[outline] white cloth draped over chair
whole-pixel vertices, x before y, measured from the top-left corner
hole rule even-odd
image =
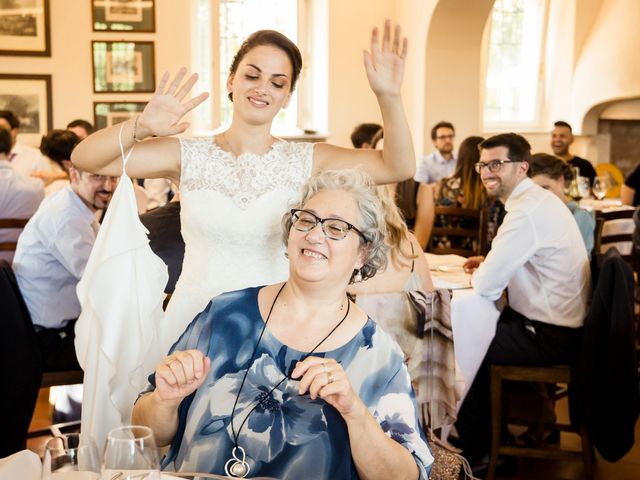
[[[163,292],[168,278],[167,267],[150,249],[146,229],[139,221],[133,185],[122,169],[123,174],[107,211],[83,276],[76,290],[83,310],[75,327],[75,346],[79,362],[85,373],[81,423],[82,433],[92,435],[100,449],[109,430],[130,423],[130,413],[138,394],[147,385],[147,378],[170,346],[161,349],[158,340],[162,335],[163,312],[162,308]]]

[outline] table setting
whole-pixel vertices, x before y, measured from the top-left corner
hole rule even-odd
[[[23,450],[0,460],[0,480],[173,480],[226,479],[226,476],[195,472],[160,472],[160,456],[153,432],[149,427],[132,425],[112,429],[108,434],[102,458],[92,437],[78,433],[60,434],[48,440],[45,445],[42,459],[32,450]],[[275,480],[265,477],[251,477],[255,480]]]

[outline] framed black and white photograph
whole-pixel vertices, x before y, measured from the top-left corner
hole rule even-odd
[[[90,0],[92,4],[93,31],[115,31],[138,32],[155,32],[155,7],[154,0]]]
[[[51,56],[49,24],[49,0],[0,0],[0,55],[7,56]]]
[[[20,136],[23,143],[38,145],[42,136],[52,129],[51,84],[51,75],[44,75],[0,74],[0,110],[10,110],[20,119]]]
[[[146,103],[142,102],[94,102],[94,124],[96,129],[100,129],[121,123],[141,113],[143,110]]]
[[[92,44],[94,93],[111,92],[153,92],[155,88],[154,59],[154,42],[118,42],[94,41]]]

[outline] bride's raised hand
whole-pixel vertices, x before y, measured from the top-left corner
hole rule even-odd
[[[401,37],[401,29],[399,25],[395,25],[393,38],[391,38],[391,22],[387,19],[385,23],[382,41],[380,45],[378,27],[373,27],[371,38],[371,51],[364,51],[364,64],[370,86],[373,91],[378,97],[387,95],[394,96],[400,95],[407,51],[407,39]]]
[[[169,83],[170,76],[168,72],[164,73],[153,96],[145,107],[139,119],[136,136],[140,139],[150,136],[156,136],[161,137],[179,134],[185,131],[190,125],[186,122],[181,122],[183,116],[206,100],[209,94],[205,92],[187,101],[183,101],[199,78],[195,72],[183,83],[187,70],[183,67],[177,73],[174,79]]]

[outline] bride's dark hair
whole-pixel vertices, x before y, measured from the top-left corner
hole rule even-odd
[[[240,63],[244,57],[249,51],[258,46],[273,46],[283,51],[288,57],[292,67],[291,92],[293,92],[302,67],[302,56],[297,46],[287,37],[281,33],[273,30],[260,30],[253,33],[248,37],[244,41],[234,56],[230,69],[230,74],[235,74]],[[231,91],[228,98],[233,101]]]

